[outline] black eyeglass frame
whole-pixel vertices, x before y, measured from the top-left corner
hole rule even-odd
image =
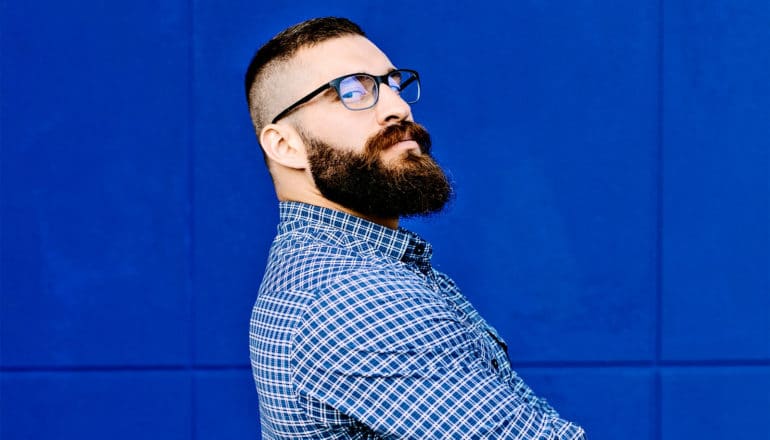
[[[395,69],[383,75],[378,76],[365,73],[358,73],[348,74],[334,79],[311,92],[291,105],[281,112],[273,119],[271,123],[275,123],[282,118],[286,116],[293,110],[309,101],[321,93],[330,88],[335,89],[343,104],[348,110],[355,111],[365,110],[374,107],[377,103],[379,99],[379,89],[381,84],[385,83],[390,87],[388,80],[394,73],[405,72],[412,75],[406,82],[399,85],[399,92],[414,81],[417,81],[418,91],[417,96],[413,101],[406,101],[411,104],[419,100],[421,91],[419,75],[417,71],[408,69]],[[346,105],[341,98],[339,86],[343,80],[354,76],[366,76],[374,79],[377,86],[373,92],[375,94],[374,99],[371,105],[363,108],[352,109]]]

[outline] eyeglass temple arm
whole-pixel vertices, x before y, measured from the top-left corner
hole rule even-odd
[[[412,75],[411,77],[401,84],[400,84],[399,88],[402,90],[406,87],[413,82],[417,80],[418,76],[416,75]]]
[[[330,83],[321,86],[296,102],[288,107],[283,111],[276,116],[270,123],[274,123],[287,115],[292,111],[301,105],[309,101],[316,96],[327,89],[334,86]]]

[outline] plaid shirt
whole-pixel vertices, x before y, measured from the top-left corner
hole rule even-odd
[[[393,230],[341,212],[294,202],[281,202],[278,234],[272,246],[265,274],[252,314],[250,329],[250,357],[259,398],[262,436],[266,439],[460,439],[583,439],[583,429],[562,419],[543,399],[538,398],[511,368],[501,336],[481,318],[450,278],[430,267],[431,245],[405,229]]]

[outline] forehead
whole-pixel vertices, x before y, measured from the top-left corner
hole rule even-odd
[[[378,75],[386,73],[394,67],[386,55],[369,40],[364,37],[356,35],[351,35],[328,40],[313,46],[301,49],[295,57],[296,67],[300,74],[300,88],[314,88],[323,83],[347,74],[363,72]]]

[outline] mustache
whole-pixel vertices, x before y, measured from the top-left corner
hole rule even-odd
[[[386,127],[370,137],[366,142],[365,147],[365,153],[370,160],[376,160],[381,152],[399,142],[406,140],[410,140],[414,141],[419,145],[420,149],[423,154],[429,154],[432,146],[430,135],[422,125],[409,121],[403,121]]]

